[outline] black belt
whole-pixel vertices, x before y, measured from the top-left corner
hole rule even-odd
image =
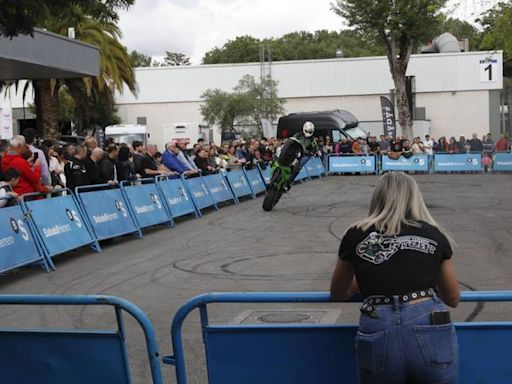
[[[368,297],[364,300],[362,305],[360,311],[374,318],[378,318],[379,317],[375,307],[377,305],[389,305],[394,303],[394,296],[376,295]],[[435,293],[434,294],[434,289],[430,288],[426,290],[420,290],[404,294],[398,295],[398,300],[400,304],[424,298],[433,297]]]

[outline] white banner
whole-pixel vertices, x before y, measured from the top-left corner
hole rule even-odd
[[[5,140],[9,140],[12,138],[13,134],[13,128],[12,109],[9,107],[4,106],[0,109],[1,113],[1,138]]]

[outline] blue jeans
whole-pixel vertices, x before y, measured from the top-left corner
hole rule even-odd
[[[394,303],[387,305],[379,305],[375,306],[379,318],[373,318],[366,314],[361,314],[359,329],[356,338],[356,356],[358,367],[359,384],[403,384],[407,383],[422,384],[452,384],[458,382],[458,347],[455,329],[452,323],[441,325],[431,325],[431,312],[446,310],[445,304],[436,296],[414,304],[408,303],[400,304],[396,295]]]

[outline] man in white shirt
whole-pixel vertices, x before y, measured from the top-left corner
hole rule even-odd
[[[423,143],[423,149],[425,153],[425,154],[432,155],[433,155],[433,150],[434,144],[433,140],[431,140],[429,135],[427,135],[425,136],[425,140]]]

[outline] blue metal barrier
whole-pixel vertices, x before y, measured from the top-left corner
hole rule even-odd
[[[50,259],[49,263],[43,253],[39,248],[31,232],[29,220],[18,204],[14,206],[0,209],[0,273],[4,272],[26,265],[35,263],[40,264],[48,271],[54,266]],[[6,198],[0,198],[0,200],[6,200]]]
[[[108,184],[79,187],[76,188],[76,196],[94,231],[98,240],[102,240],[124,235],[130,233],[134,233],[139,237],[143,237],[135,219],[130,213],[128,205],[124,195],[119,187],[114,187]]]
[[[185,183],[192,197],[194,204],[199,211],[208,207],[214,207],[214,209],[218,209],[218,207],[208,190],[202,176],[191,178],[185,180]]]
[[[401,156],[397,159],[392,159],[385,155],[381,155],[380,168],[381,171],[402,171],[423,172],[427,173],[430,169],[429,155],[414,155],[408,158]]]
[[[266,187],[265,186],[265,181],[264,181],[258,168],[252,168],[254,169],[249,169],[245,170],[245,173],[251,189],[254,196],[265,191]]]
[[[348,154],[344,155],[328,155],[328,174],[345,173],[360,173],[373,174],[377,172],[376,157],[375,155],[366,155]]]
[[[228,184],[225,177],[220,173],[216,173],[218,174],[207,175],[202,178],[209,192],[215,203],[219,203],[224,202],[231,200],[236,204],[238,204],[238,200],[236,196]]]
[[[38,240],[41,248],[48,260],[55,255],[87,245],[91,246],[95,251],[101,251],[95,235],[73,194],[68,188],[54,191],[51,195],[60,194],[59,196],[37,200],[29,200],[32,198],[46,196],[46,194],[37,193],[27,194],[23,196],[22,208],[25,215],[29,216],[34,233]]]
[[[512,172],[512,153],[510,152],[497,152],[494,157],[493,167],[493,171],[502,172]]]
[[[159,224],[166,223],[173,227],[174,224],[172,218],[166,210],[160,194],[155,183],[155,179],[139,179],[136,183],[124,181],[120,185],[129,207],[131,213],[137,223],[139,228],[143,228]]]
[[[185,184],[185,179],[182,177],[178,179],[169,179],[165,177],[158,177],[157,187],[159,188],[170,214],[173,218],[190,214],[194,214],[197,218],[201,216],[200,212],[196,209],[192,197]]]
[[[311,157],[308,161],[304,166],[304,167],[306,170],[309,177],[321,177],[321,174],[320,174],[315,162],[316,157]]]
[[[300,171],[295,180],[296,181],[300,181],[302,182],[307,179],[310,179],[310,175],[308,173],[306,169],[307,168],[303,166],[300,170]]]
[[[435,153],[434,156],[433,166],[434,168],[434,172],[482,172],[482,167],[481,163],[482,157],[482,153],[473,153],[455,154]]]
[[[317,157],[314,157],[313,159],[315,164],[315,166],[320,177],[326,174],[326,170],[323,162],[321,158]]]
[[[265,165],[265,167],[264,168],[258,164],[258,170],[259,170],[263,180],[264,180],[265,185],[267,185],[270,183],[271,173],[271,165],[269,164]]]
[[[330,294],[309,292],[290,293],[281,292],[277,293],[214,293],[197,296],[185,304],[176,312],[171,328],[174,355],[163,358],[164,363],[176,366],[177,384],[187,384],[182,335],[183,322],[194,309],[199,309],[208,372],[209,384],[252,384],[269,383],[292,384],[320,383],[325,384],[356,383],[356,369],[354,341],[358,325],[348,324],[321,325],[317,324],[237,325],[211,325],[208,321],[207,305],[213,303],[330,303]],[[508,383],[512,374],[512,369],[509,362],[512,342],[512,322],[497,322],[455,323],[460,347],[460,382],[485,384]],[[462,292],[461,300],[465,302],[512,302],[512,291],[485,291],[479,292]]]
[[[129,363],[125,341],[125,333],[122,314],[127,311],[139,324],[144,333],[153,384],[163,384],[156,339],[152,325],[142,310],[128,301],[112,296],[96,296],[0,295],[0,305],[49,305],[110,306],[114,308],[117,322],[117,329],[100,330],[96,329],[38,329],[32,330],[26,329],[0,328],[0,368],[3,383],[77,384],[104,383],[130,383]]]
[[[227,172],[225,175],[233,192],[234,195],[238,198],[246,196],[250,196],[255,197],[250,186],[243,169],[233,170],[231,172]]]

